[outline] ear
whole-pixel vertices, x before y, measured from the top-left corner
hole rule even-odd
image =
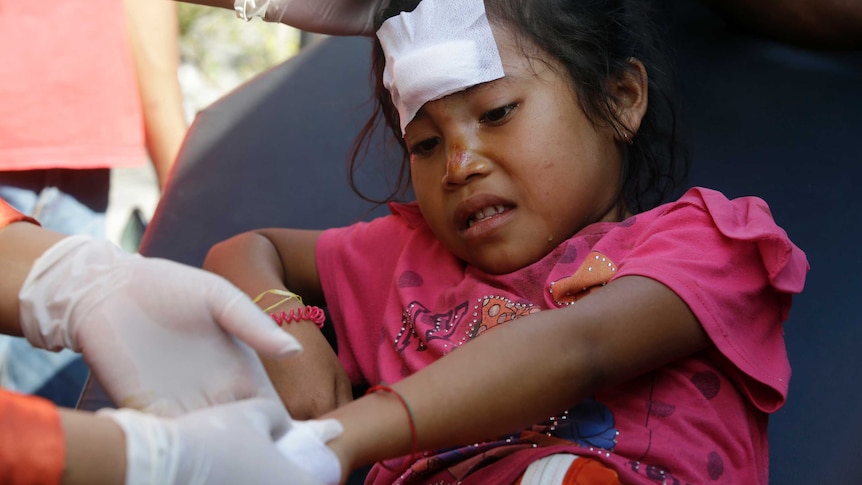
[[[628,68],[617,77],[612,80],[609,89],[620,125],[615,128],[619,141],[630,143],[636,134],[647,109],[648,103],[648,78],[646,70],[643,64],[635,58],[629,58],[628,63]]]

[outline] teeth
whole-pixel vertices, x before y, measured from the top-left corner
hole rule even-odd
[[[497,205],[484,208],[480,210],[475,213],[469,218],[467,224],[469,228],[476,223],[492,217],[505,211],[505,207],[501,205]]]

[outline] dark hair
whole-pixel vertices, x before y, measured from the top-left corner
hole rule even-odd
[[[521,42],[527,41],[557,61],[565,68],[586,115],[594,124],[614,127],[621,134],[625,129],[614,109],[614,100],[608,90],[609,82],[631,68],[630,59],[636,58],[646,67],[648,78],[648,107],[637,134],[629,133],[630,144],[625,144],[620,198],[625,200],[628,209],[635,213],[655,207],[674,193],[687,175],[688,159],[679,140],[674,80],[668,55],[643,0],[485,0],[486,10],[491,21],[509,27]],[[381,85],[384,63],[383,50],[376,40],[372,55],[372,77],[374,81],[376,104],[372,118],[366,123],[355,143],[349,168],[351,187],[362,196],[352,179],[359,165],[359,158],[382,120],[401,146],[403,155],[396,187],[383,202],[397,199],[409,189],[409,156],[401,136],[398,113],[387,90]],[[378,23],[403,11],[412,11],[420,0],[393,0],[380,14]]]

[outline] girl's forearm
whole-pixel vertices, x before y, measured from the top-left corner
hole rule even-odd
[[[298,299],[287,299],[278,293],[263,293],[272,289],[287,289],[299,295],[305,305],[321,305],[322,297],[314,259],[314,248],[320,231],[265,229],[236,236],[214,246],[206,258],[204,268],[225,277],[252,298],[264,294],[258,304],[263,310],[277,304],[270,312],[274,313],[295,311],[303,307]],[[295,419],[308,419],[316,417],[352,399],[350,383],[330,344],[315,323],[308,321],[296,321],[282,324],[282,328],[298,340],[303,346],[303,354],[286,358],[274,358],[261,355],[264,367],[279,395]]]
[[[513,322],[489,332],[391,387],[403,397],[410,409],[418,440],[417,450],[411,450],[412,439],[408,412],[396,397],[383,392],[368,395],[327,415],[341,421],[345,429],[344,434],[329,444],[351,469],[384,459],[408,454],[412,451],[436,449],[492,439],[519,430],[565,409],[566,405],[586,396],[594,386],[588,373],[578,374],[577,369],[584,369],[589,358],[589,348],[576,344],[560,345],[566,337],[548,328],[551,324],[547,318],[531,318],[530,325],[517,325]],[[556,333],[557,338],[545,339],[542,334]],[[567,390],[559,382],[573,382]],[[534,349],[544,344],[545,348],[538,352]],[[574,359],[569,363],[562,363],[567,358]],[[545,395],[544,399],[534,399],[538,395]]]
[[[203,268],[223,276],[251,297],[255,297],[265,290],[283,287],[302,296],[304,303],[315,305],[322,305],[322,297],[314,255],[315,247],[320,231],[291,230],[283,229],[263,229],[241,234],[214,245],[210,250],[203,264]]]
[[[266,289],[279,288],[283,286],[284,275],[277,252],[269,240],[256,233],[251,232],[235,236],[212,247],[207,255],[202,267],[207,270],[223,276],[240,289],[253,298]]]
[[[702,349],[709,342],[704,332],[684,302],[660,283],[642,277],[623,277],[569,307],[541,312],[514,321],[486,333],[424,369],[392,386],[409,404],[414,418],[419,450],[435,449],[493,439],[519,430],[561,412],[599,389],[627,380],[649,370]],[[384,459],[411,453],[411,433],[407,414],[397,399],[384,393],[376,393],[340,408],[324,417],[334,417],[344,424],[345,434],[329,443],[349,469]]]

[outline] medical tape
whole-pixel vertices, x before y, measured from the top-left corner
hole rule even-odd
[[[384,85],[390,92],[394,104],[399,114],[402,133],[421,107],[426,103],[466,89],[472,86],[504,77],[502,62],[486,13],[483,0],[422,0],[413,12],[404,12],[385,21],[376,33],[385,53]]]

